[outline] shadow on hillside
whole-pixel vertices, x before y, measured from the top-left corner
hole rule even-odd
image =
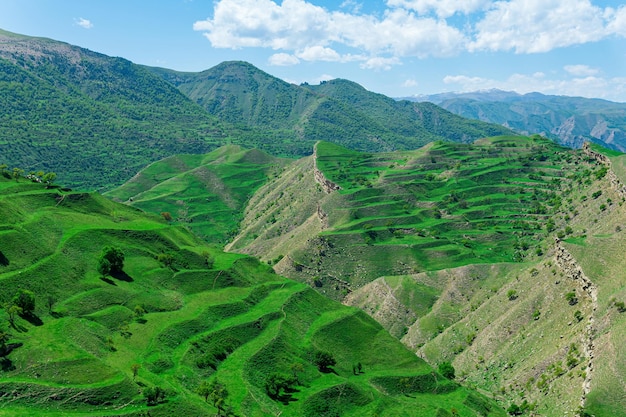
[[[294,398],[293,397],[292,393],[300,392],[300,390],[293,388],[289,388],[285,390],[283,394],[276,397],[275,396],[275,400],[280,402],[284,405],[289,405],[289,403],[298,401],[298,399]]]
[[[12,371],[16,369],[15,365],[13,364],[11,360],[5,357],[1,358],[0,359],[0,370],[4,372]]]
[[[8,266],[10,263],[9,259],[0,251],[0,266]]]
[[[112,280],[106,277],[100,277],[101,280],[111,285],[116,286],[118,285]]]
[[[133,278],[123,271],[111,271],[110,276],[120,281],[130,282],[134,282]]]
[[[22,318],[27,321],[31,324],[35,326],[39,326],[43,325],[43,321],[37,316],[31,313],[27,314],[26,314],[19,316]]]

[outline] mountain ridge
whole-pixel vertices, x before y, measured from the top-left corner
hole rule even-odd
[[[498,90],[489,90],[464,93],[446,93],[413,97],[408,99],[433,102],[452,112],[463,116],[504,125],[524,134],[542,134],[562,144],[572,147],[581,147],[585,141],[591,141],[622,152],[626,149],[626,103],[611,102],[605,99],[547,95],[539,93],[521,94]]]

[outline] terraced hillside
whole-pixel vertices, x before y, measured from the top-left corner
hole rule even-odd
[[[373,154],[351,151],[329,143],[317,144],[315,159],[316,167],[309,165],[310,172],[299,176],[299,184],[293,186],[293,179],[277,180],[269,184],[252,199],[240,234],[228,248],[260,256],[264,260],[282,258],[278,270],[304,281],[312,282],[338,297],[382,275],[413,273],[479,263],[511,262],[531,258],[544,250],[540,237],[559,226],[553,216],[567,204],[567,194],[585,170],[602,169],[586,162],[585,157],[537,136],[532,138],[518,137],[500,137],[482,140],[471,145],[437,142],[415,151]],[[314,238],[298,233],[291,213],[299,211],[306,210],[305,218],[317,217],[318,229]],[[319,181],[335,184],[338,190],[327,193],[310,178],[316,169]],[[277,240],[289,241],[291,250],[286,253]],[[318,189],[311,197],[296,191]],[[261,203],[261,198],[275,203],[271,207]],[[311,198],[318,206],[302,202]]]
[[[148,166],[122,186],[104,194],[114,200],[127,203],[148,212],[160,214],[170,222],[187,225],[199,236],[215,243],[225,244],[230,236],[236,232],[245,205],[250,196],[271,177],[277,175],[291,160],[273,157],[259,150],[245,150],[235,145],[227,145],[205,155],[180,155],[169,157]]]
[[[624,371],[626,367],[621,350],[626,318],[622,304],[626,296],[622,267],[623,230],[625,220],[624,155],[592,146],[579,151],[562,148],[539,136],[491,138],[469,145],[433,143],[417,151],[382,154],[359,153],[321,142],[314,157],[301,161],[285,175],[266,185],[250,201],[240,234],[227,248],[253,254],[275,265],[276,270],[308,284],[327,295],[363,309],[430,364],[451,361],[467,384],[490,393],[504,408],[519,407],[526,414],[557,416],[585,413],[598,416],[621,416],[626,408]]]
[[[319,295],[305,285],[281,277],[259,262],[243,255],[222,253],[181,227],[167,224],[159,215],[149,215],[92,193],[76,193],[20,179],[12,180],[0,176],[0,294],[4,317],[0,342],[0,415],[15,416],[49,415],[54,416],[194,416],[231,413],[242,416],[290,415],[295,416],[365,416],[369,415],[444,416],[505,415],[492,401],[441,376],[358,309],[345,307]]]

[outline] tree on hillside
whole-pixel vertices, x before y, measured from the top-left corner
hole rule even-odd
[[[455,370],[451,363],[447,361],[446,361],[439,364],[438,369],[439,373],[446,378],[451,380],[455,378]]]
[[[295,379],[289,377],[289,376],[279,373],[273,373],[266,379],[265,386],[265,390],[269,397],[275,399],[279,397],[281,393],[291,388],[295,383]]]
[[[200,395],[204,397],[206,402],[208,402],[210,398],[214,407],[218,408],[218,416],[222,415],[222,413],[226,407],[226,399],[228,396],[228,392],[225,386],[216,379],[210,382],[204,381],[202,383],[197,389],[196,392]]]
[[[330,367],[335,365],[336,361],[331,353],[323,351],[316,351],[314,357],[314,363],[318,368],[322,372],[330,372]]]
[[[42,181],[46,186],[46,187],[50,187],[56,178],[56,173],[52,172],[47,172],[49,173],[44,174],[41,179]]]
[[[141,365],[137,363],[135,363],[131,365],[131,369],[133,376],[133,380],[134,382],[136,378],[141,367]]]
[[[19,168],[15,167],[12,172],[12,176],[16,181],[17,182],[24,172],[24,170]]]
[[[28,290],[23,289],[19,289],[15,296],[14,296],[11,303],[22,309],[22,314],[32,314],[35,309],[35,297],[33,292]]]
[[[157,386],[153,386],[145,389],[143,394],[146,399],[147,405],[150,406],[158,404],[161,400],[165,398],[165,391],[161,387]]]
[[[103,249],[98,262],[98,271],[103,277],[111,273],[121,272],[124,266],[125,256],[122,250],[118,248],[114,247],[107,246]]]
[[[16,305],[11,303],[6,303],[8,304],[5,304],[4,308],[7,314],[9,323],[11,326],[15,328],[15,320],[18,314],[19,316],[23,312],[22,308]]]
[[[6,349],[6,344],[9,340],[11,336],[9,333],[2,330],[0,330],[0,356],[4,356]]]

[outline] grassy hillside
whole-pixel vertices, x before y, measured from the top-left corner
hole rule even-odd
[[[321,140],[337,143],[350,148],[365,151],[386,151],[400,149],[413,149],[435,140],[444,140],[468,142],[486,136],[511,133],[508,129],[500,126],[464,119],[430,104],[399,102],[379,94],[372,93],[354,83],[343,80],[324,82],[318,86],[289,84],[266,73],[245,62],[224,62],[211,69],[198,73],[184,73],[158,68],[150,68],[212,114],[223,120],[239,126],[258,128],[279,140],[298,156],[309,154],[316,141]],[[274,144],[267,143],[266,139],[248,136],[247,145],[271,151]]]
[[[178,155],[153,163],[141,171],[124,185],[104,194],[112,199],[129,204],[146,211],[162,215],[174,224],[186,224],[199,236],[212,242],[224,244],[236,232],[244,207],[251,195],[272,176],[276,176],[291,160],[273,157],[259,150],[244,150],[233,144],[203,155]]]
[[[581,151],[568,150],[537,136],[529,138],[498,137],[471,144],[433,143],[417,151],[376,154],[354,152],[328,143],[319,143],[315,156],[300,161],[253,196],[242,223],[242,231],[227,248],[260,256],[282,273],[308,283],[319,291],[363,309],[431,364],[451,360],[465,383],[490,393],[506,408],[515,405],[549,416],[577,413],[582,403],[588,413],[598,416],[620,415],[626,400],[619,392],[624,384],[618,341],[624,326],[620,305],[625,295],[620,271],[624,197],[612,183],[612,170]],[[312,177],[318,168],[327,184],[331,182],[340,189],[327,193]],[[623,155],[608,152],[618,177],[623,177]],[[565,261],[562,249],[571,254],[574,266]],[[590,287],[578,277],[578,269],[587,276]]]
[[[567,194],[586,169],[597,169],[584,163],[585,158],[538,137],[498,137],[469,145],[437,142],[416,151],[374,154],[356,152],[327,143],[320,143],[317,148],[317,166],[327,179],[342,187],[329,195],[319,191],[317,197],[294,192],[316,188],[311,171],[298,176],[299,185],[279,179],[259,191],[261,196],[274,196],[265,200],[275,202],[272,206],[262,204],[256,199],[252,200],[240,235],[229,248],[257,255],[266,260],[284,256],[280,271],[318,285],[338,296],[383,275],[420,272],[478,263],[513,262],[533,257],[545,250],[541,240],[547,228],[553,230],[558,226],[553,216],[567,205]],[[320,228],[315,237],[297,232],[291,212],[307,210],[304,218],[315,217]],[[286,252],[277,253],[278,241],[292,242]],[[269,248],[266,244],[269,238],[274,242]],[[317,205],[306,203],[311,197]]]
[[[150,162],[173,154],[184,153],[205,153],[223,143],[228,134],[220,122],[182,94],[174,87],[144,68],[121,58],[113,58],[84,49],[48,39],[19,36],[6,32],[0,32],[0,105],[3,110],[0,116],[0,151],[2,162],[31,171],[54,171],[66,185],[82,189],[91,189],[121,184]]]
[[[0,416],[122,415],[133,416],[210,415],[217,407],[241,416],[281,415],[306,416],[334,415],[349,416],[386,415],[390,416],[505,415],[490,400],[442,377],[359,310],[330,301],[303,285],[276,275],[271,269],[244,255],[227,254],[205,243],[182,227],[169,225],[157,215],[148,215],[95,194],[70,192],[21,179],[0,178],[0,235],[0,299],[3,304],[0,381]],[[123,251],[123,268],[108,272],[98,267],[106,246]],[[314,365],[317,351],[331,352],[336,364]],[[205,387],[208,401],[198,393],[198,387]],[[276,383],[288,381],[287,387]]]

